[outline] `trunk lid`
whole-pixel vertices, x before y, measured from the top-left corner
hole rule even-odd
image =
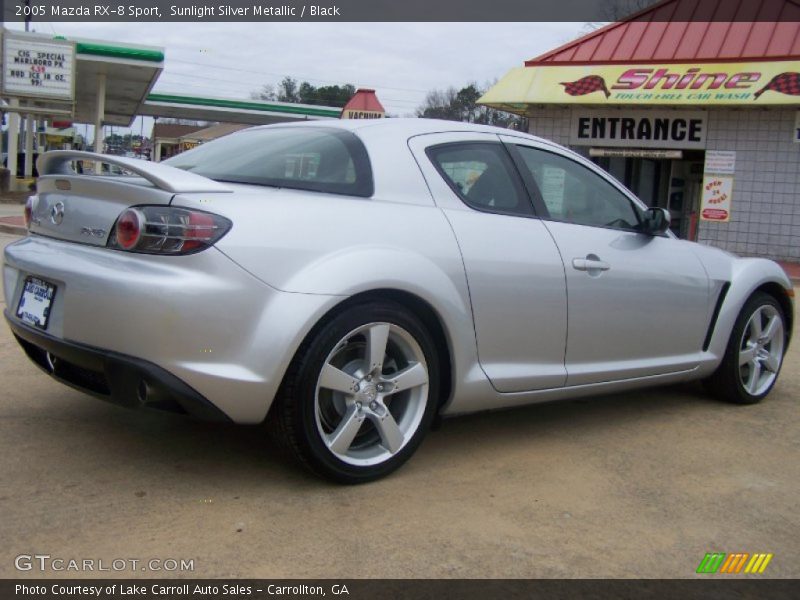
[[[227,187],[209,179],[161,164],[115,156],[75,151],[52,151],[44,154],[36,161],[40,176],[37,181],[37,193],[33,196],[30,229],[32,233],[62,240],[98,246],[106,245],[119,215],[128,207],[140,205],[169,205],[176,193],[217,193],[230,191]],[[79,173],[74,169],[78,161],[91,164],[92,171]],[[93,170],[96,163],[101,163],[108,174],[96,175]]]
[[[142,204],[167,205],[174,194],[156,188],[143,179],[134,177],[92,176],[83,175],[71,177],[41,177],[37,183],[37,193],[34,197],[30,228],[32,233],[63,240],[98,246],[105,246],[116,221],[121,212],[131,206]]]

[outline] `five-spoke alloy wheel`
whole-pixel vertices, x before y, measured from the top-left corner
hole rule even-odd
[[[357,465],[370,465],[382,462],[399,452],[418,429],[426,408],[428,395],[428,368],[423,352],[411,334],[397,325],[385,322],[374,322],[361,326],[344,336],[327,358],[317,382],[315,414],[318,431],[333,454],[346,463]]]
[[[311,335],[301,348],[286,378],[272,415],[273,427],[295,456],[315,471],[337,481],[351,483],[368,481],[384,476],[401,465],[416,449],[434,417],[438,398],[438,359],[434,343],[423,323],[403,307],[393,303],[375,301],[353,306],[340,313]]]
[[[709,379],[707,383],[712,391],[723,400],[740,404],[752,404],[758,402],[768,394],[777,379],[782,363],[787,340],[785,318],[783,311],[779,303],[772,296],[758,291],[745,304],[734,326],[723,361],[717,370]]]
[[[784,350],[785,337],[783,319],[779,309],[769,304],[765,304],[756,309],[747,322],[741,340],[739,354],[739,366],[740,382],[746,391],[753,396],[758,396],[769,390],[773,384],[780,368]]]

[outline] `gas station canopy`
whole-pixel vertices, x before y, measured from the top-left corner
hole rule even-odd
[[[3,110],[46,117],[69,118],[79,123],[130,126],[137,115],[254,124],[263,124],[299,120],[340,118],[341,108],[288,103],[192,96],[152,92],[165,63],[165,51],[161,47],[129,44],[122,45],[109,42],[78,38],[68,40],[59,36],[3,30],[3,50],[6,54],[3,61],[3,97],[16,99]],[[67,53],[63,65],[46,65],[38,76],[44,85],[32,86],[28,71],[36,67],[37,55],[54,50]],[[53,73],[59,72],[63,72],[60,89],[52,77],[43,73],[45,69]]]
[[[85,40],[75,40],[76,59],[75,82],[75,105],[74,120],[78,122],[90,123],[95,121],[96,104],[101,78],[105,77],[105,113],[102,121],[106,124],[113,125],[130,126],[133,120],[140,112],[141,107],[163,69],[164,61],[164,52],[162,48],[147,46],[121,46]]]
[[[157,117],[167,117],[207,121],[217,121],[241,123],[254,125],[308,119],[338,119],[342,111],[341,108],[311,105],[253,100],[245,101],[212,97],[201,97],[170,94],[154,93],[147,96],[146,100],[141,106],[138,114]]]

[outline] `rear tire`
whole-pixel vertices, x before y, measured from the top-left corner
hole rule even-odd
[[[300,348],[285,377],[268,419],[268,425],[279,444],[301,463],[323,477],[342,483],[363,483],[386,476],[404,463],[416,450],[435,417],[439,390],[439,365],[434,343],[428,331],[419,319],[398,303],[380,301],[369,301],[349,307],[313,332]]]
[[[722,362],[716,371],[704,382],[707,388],[718,398],[724,401],[739,404],[756,404],[769,394],[777,379],[782,364],[787,342],[786,319],[781,306],[772,296],[762,292],[756,292],[746,302],[735,323]]]

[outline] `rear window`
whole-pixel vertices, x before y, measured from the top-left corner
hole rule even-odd
[[[167,160],[165,164],[220,181],[261,185],[367,197],[373,194],[372,174],[367,153],[361,141],[351,132],[334,129],[299,127],[279,127],[242,131],[202,145]]]

